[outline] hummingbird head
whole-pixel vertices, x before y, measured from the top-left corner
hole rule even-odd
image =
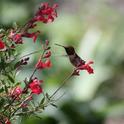
[[[75,50],[74,47],[70,46],[66,46],[68,47],[65,47],[66,53],[69,55],[74,55],[75,54]]]
[[[73,46],[64,46],[59,44],[55,44],[55,45],[60,46],[65,48],[67,54],[70,55],[74,55],[75,54],[75,50]]]

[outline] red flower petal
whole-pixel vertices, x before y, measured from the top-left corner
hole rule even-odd
[[[35,43],[36,41],[38,36],[40,32],[41,31],[36,31],[38,32],[31,33],[27,33],[27,32],[22,35],[23,37],[32,38]]]
[[[38,60],[37,65],[36,63],[35,68],[39,69],[50,68],[52,65],[51,61],[49,60],[51,59],[48,59],[44,62],[43,62],[40,60]]]
[[[43,69],[45,65],[44,64],[41,60],[38,60],[37,64],[36,62],[35,68],[39,69]]]
[[[49,68],[53,65],[52,64],[50,60],[51,59],[47,59],[45,62],[45,68]]]
[[[14,32],[15,31],[11,30],[9,36],[9,38],[17,44],[22,44],[23,42],[22,38],[22,34]]]
[[[4,42],[1,40],[0,41],[0,49],[4,49],[6,47]]]
[[[80,70],[88,70],[86,71],[90,74],[94,73],[94,71],[92,67],[89,65],[94,63],[92,62],[94,61],[89,61],[89,62],[77,68]]]
[[[29,85],[29,87],[31,90],[33,94],[38,94],[42,93],[42,89],[40,85],[42,81],[43,82],[44,81],[38,80],[36,77]]]
[[[17,97],[17,100],[22,93],[22,88],[19,86],[18,86],[13,89],[12,90],[10,94],[10,95],[12,98]]]
[[[47,51],[44,56],[44,58],[49,58],[51,55],[51,51]]]
[[[46,23],[54,21],[54,20],[57,16],[56,8],[59,6],[56,4],[53,5],[53,7],[50,7],[48,3],[42,3],[41,6],[37,12],[33,20],[38,21],[42,21],[40,22]]]

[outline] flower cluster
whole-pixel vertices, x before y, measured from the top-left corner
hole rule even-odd
[[[38,78],[34,78],[29,84],[29,88],[30,88],[33,94],[40,94],[44,91],[42,91],[42,87],[40,86],[43,81],[41,80],[36,79]]]
[[[38,58],[37,61],[33,67],[34,69],[29,77],[27,77],[22,81],[17,81],[17,75],[20,70],[29,63],[30,57],[30,55],[35,53],[39,51],[37,51],[30,53],[21,57],[18,55],[20,55],[20,51],[18,51],[18,45],[24,44],[25,42],[23,38],[25,37],[27,38],[31,38],[35,44],[40,33],[40,31],[38,30],[31,32],[30,28],[31,29],[36,27],[38,21],[47,24],[45,23],[53,22],[57,16],[57,14],[56,10],[58,6],[59,5],[55,4],[51,6],[47,3],[42,3],[32,19],[31,19],[22,27],[15,27],[17,28],[12,27],[12,28],[5,31],[0,32],[0,85],[0,124],[12,124],[12,120],[16,120],[16,118],[22,116],[29,115],[29,116],[33,114],[36,115],[36,112],[42,112],[48,105],[52,105],[55,106],[53,102],[57,100],[52,99],[54,98],[53,97],[60,89],[66,82],[64,81],[62,85],[51,95],[48,95],[48,93],[44,93],[43,86],[42,86],[44,81],[39,79],[36,75],[36,72],[40,70],[41,71],[44,69],[48,69],[52,67],[51,57],[52,53],[50,48],[51,48],[48,40],[45,41],[45,43],[42,43],[42,50],[38,52],[42,52]],[[79,64],[81,65],[77,67],[76,68],[69,78],[75,75],[79,75],[79,71],[84,70],[86,70],[89,74],[93,73],[93,68],[89,65],[93,64],[92,60],[91,62]],[[34,95],[39,96],[40,94],[44,96],[41,99],[37,105],[33,100]]]
[[[38,61],[34,66],[34,71],[33,71],[31,76],[24,79],[24,83],[23,81],[19,82],[16,81],[16,76],[18,72],[23,66],[27,65],[30,58],[29,55],[32,55],[30,54],[26,55],[20,58],[18,58],[18,53],[19,55],[18,49],[16,49],[18,45],[24,44],[25,42],[23,39],[24,37],[32,39],[34,43],[35,43],[40,33],[39,29],[38,31],[32,32],[29,30],[33,28],[37,25],[37,21],[38,22],[46,23],[53,22],[57,16],[56,8],[59,5],[55,4],[51,7],[48,3],[41,3],[40,7],[32,19],[27,22],[23,27],[18,27],[9,29],[6,31],[0,32],[0,68],[1,72],[0,87],[0,101],[1,105],[0,116],[0,124],[11,124],[11,119],[16,119],[17,115],[18,116],[24,115],[28,113],[29,115],[34,113],[37,111],[42,111],[47,104],[46,101],[42,101],[36,108],[34,105],[32,109],[32,105],[33,95],[38,95],[43,93],[42,84],[43,80],[39,80],[35,75],[35,71],[44,69],[48,68],[51,68],[52,64],[51,59],[50,61],[51,53],[48,39],[44,42],[46,43],[41,45],[43,45],[43,54],[40,55]],[[23,111],[23,108],[26,108],[27,111]],[[24,87],[21,87],[23,83]]]
[[[25,24],[25,27],[24,27],[18,31],[19,30],[14,30],[13,28],[10,32],[9,37],[11,40],[15,42],[15,44],[23,44],[23,37],[30,38],[32,38],[35,43],[36,41],[38,36],[40,32],[41,31],[37,31],[35,32],[29,33],[29,29],[31,29],[37,26],[37,24],[35,23],[40,22],[46,23],[53,22],[54,20],[57,16],[56,8],[58,7],[58,4],[54,4],[51,8],[51,5],[50,7],[48,3],[42,3],[40,6],[39,10],[36,13],[34,17]],[[2,48],[2,45],[1,46]]]
[[[82,70],[86,70],[89,74],[93,74],[94,72],[93,68],[89,65],[93,64],[93,61],[89,61],[89,62],[81,64],[79,67],[75,68],[74,73],[73,71],[73,75],[81,75],[78,73]]]
[[[54,4],[51,8],[48,3],[44,3],[43,5],[42,3],[39,9],[35,15],[35,17],[30,21],[34,23],[31,25],[33,25],[34,28],[34,24],[35,22],[40,21],[44,23],[53,22],[54,20],[57,16],[56,8],[58,7],[58,4]]]

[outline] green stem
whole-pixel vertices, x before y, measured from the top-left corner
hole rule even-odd
[[[39,53],[41,50],[37,50],[37,51],[32,52],[21,57],[19,58],[21,59],[25,57],[29,56],[33,54]]]
[[[7,105],[2,113],[3,113],[8,110],[8,108],[12,105],[15,100],[16,100],[17,96],[16,95],[14,99],[13,97],[13,100],[8,104],[10,105]]]
[[[73,75],[73,71],[74,72],[73,70],[69,76],[66,77],[68,78],[65,78],[61,85],[60,85],[50,97],[51,100],[52,96],[53,98],[55,94],[62,88]]]
[[[32,79],[32,78],[36,72],[37,70],[37,68],[35,68],[32,74],[29,79],[30,82]],[[40,57],[40,59],[42,59],[46,50],[45,49]]]

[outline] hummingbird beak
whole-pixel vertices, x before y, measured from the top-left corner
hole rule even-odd
[[[66,48],[65,47],[65,46],[55,43],[55,45],[62,47]]]

